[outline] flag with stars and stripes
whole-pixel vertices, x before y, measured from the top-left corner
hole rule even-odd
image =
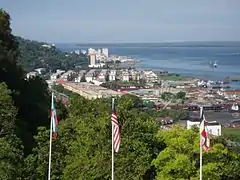
[[[115,106],[113,103],[112,111],[111,120],[113,127],[113,133],[112,131],[113,135],[114,151],[114,152],[118,152],[120,144],[120,131],[119,124],[117,119],[117,115],[115,110]]]

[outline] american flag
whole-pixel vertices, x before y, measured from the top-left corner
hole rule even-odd
[[[57,135],[57,128],[58,122],[56,110],[55,108],[53,95],[52,94],[52,98],[51,113],[51,118],[52,128],[54,129],[52,129],[54,133],[54,139],[56,139]]]
[[[205,152],[208,152],[210,148],[210,142],[209,135],[207,129],[207,122],[205,118],[204,112],[203,111],[203,107],[201,107],[200,112],[201,120],[200,127],[201,143],[202,146]]]
[[[115,106],[113,103],[113,106],[111,118],[112,123],[113,127],[113,133],[112,131],[113,135],[114,151],[114,152],[118,152],[120,144],[120,131],[118,122],[117,117],[117,115],[115,110]]]

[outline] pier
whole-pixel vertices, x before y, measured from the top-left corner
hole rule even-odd
[[[234,82],[240,82],[240,76],[228,76],[230,77],[226,77],[224,80],[224,82],[229,82],[227,83]]]

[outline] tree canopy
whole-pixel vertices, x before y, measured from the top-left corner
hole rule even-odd
[[[66,70],[73,69],[77,66],[87,67],[88,63],[88,59],[87,55],[82,54],[68,53],[63,52],[55,47],[56,46],[48,45],[51,47],[45,47],[46,43],[42,42],[33,41],[24,39],[20,37],[15,38],[19,44],[19,48],[21,55],[20,62],[25,71],[32,71],[37,68],[44,68],[48,70],[55,71],[57,70],[55,69],[61,69]]]

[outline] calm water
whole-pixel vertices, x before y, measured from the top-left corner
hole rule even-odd
[[[139,68],[157,70],[161,69],[166,70],[173,73],[178,73],[184,75],[195,76],[208,79],[215,80],[222,80],[228,76],[240,76],[240,46],[214,47],[165,47],[161,45],[151,45],[151,46],[142,44],[134,45],[104,45],[100,46],[109,48],[109,54],[113,54],[126,56],[130,56],[137,59],[141,61],[136,67]],[[56,46],[65,51],[71,51],[75,49],[86,49],[90,47],[95,48],[101,48],[96,45],[83,45],[77,46],[73,44],[60,44]],[[209,64],[210,60],[214,62],[216,59],[218,64],[218,68],[211,68]],[[235,87],[239,87],[239,84],[235,84]]]

